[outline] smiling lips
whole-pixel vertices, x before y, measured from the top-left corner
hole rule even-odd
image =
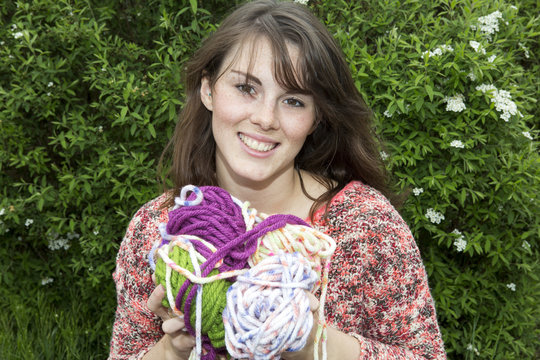
[[[273,149],[278,146],[278,143],[274,143],[264,142],[258,141],[241,133],[238,134],[238,135],[242,142],[248,147],[253,150],[261,152],[267,152]]]

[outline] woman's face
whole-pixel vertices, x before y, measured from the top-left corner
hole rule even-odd
[[[227,69],[217,81],[211,90],[208,78],[203,79],[201,89],[201,100],[212,114],[212,130],[216,145],[216,170],[220,185],[229,184],[259,188],[269,185],[280,177],[291,176],[294,172],[294,159],[301,149],[307,137],[313,129],[315,118],[315,107],[313,98],[309,95],[291,92],[279,85],[273,75],[273,54],[267,39],[261,38],[254,43],[254,51],[240,51],[239,56],[233,59],[237,49],[232,49],[224,60],[223,69]],[[293,64],[297,63],[298,53],[296,46],[288,45],[288,50]],[[251,60],[251,70],[248,75],[248,68]]]

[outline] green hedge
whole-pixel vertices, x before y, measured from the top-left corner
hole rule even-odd
[[[225,0],[150,0],[112,1],[48,0],[20,1],[5,0],[0,10],[0,308],[5,309],[0,316],[0,359],[106,359],[116,300],[112,278],[116,253],[129,219],[139,206],[160,193],[156,167],[160,152],[171,135],[182,100],[181,78],[184,61],[234,4]],[[540,355],[539,206],[537,193],[540,176],[538,149],[539,48],[540,22],[535,1],[378,0],[352,1],[310,1],[309,6],[323,20],[344,48],[358,87],[375,113],[380,136],[385,140],[387,161],[400,192],[411,192],[402,211],[419,244],[429,277],[448,354],[450,359],[530,359]]]

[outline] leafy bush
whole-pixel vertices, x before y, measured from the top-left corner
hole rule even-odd
[[[116,302],[111,276],[118,246],[131,216],[141,204],[160,193],[155,164],[172,131],[182,99],[181,75],[184,61],[234,4],[224,0],[200,1],[108,1],[6,1],[0,11],[0,236],[0,306],[11,309],[0,316],[0,358],[21,358],[106,358]],[[326,23],[344,49],[358,86],[375,113],[379,134],[385,141],[388,166],[395,178],[398,190],[411,193],[402,211],[417,239],[427,269],[449,358],[532,358],[538,355],[540,309],[538,200],[539,162],[537,145],[538,53],[539,19],[532,0],[510,4],[500,1],[367,0],[363,1],[311,1],[309,6]]]

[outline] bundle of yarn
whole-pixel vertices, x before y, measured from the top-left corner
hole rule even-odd
[[[272,359],[275,354],[303,347],[313,321],[304,289],[314,292],[321,286],[319,325],[316,342],[323,340],[323,350],[325,341],[324,301],[328,276],[329,260],[335,249],[335,242],[328,236],[312,228],[300,218],[290,215],[270,215],[260,214],[247,203],[238,200],[219,187],[195,187],[190,185],[183,188],[179,197],[175,199],[176,206],[169,214],[169,222],[160,226],[162,239],[155,244],[149,256],[150,265],[155,269],[157,281],[165,286],[167,295],[163,305],[170,307],[175,314],[184,314],[187,331],[196,337],[196,345],[192,357],[207,360],[214,360],[217,354],[225,354],[225,347],[236,358]],[[286,327],[285,320],[293,318],[278,314],[281,310],[305,315],[293,321],[295,332],[277,342],[268,342],[275,329],[269,327],[255,338],[245,326],[236,326],[250,320],[244,311],[241,316],[238,305],[250,308],[251,303],[246,303],[254,293],[266,294],[271,299],[280,299],[282,305],[253,298],[259,305],[256,314],[276,313],[266,319],[278,318]],[[295,253],[304,260],[294,262],[306,266],[302,272],[303,282],[299,281],[299,269],[289,269],[292,260],[282,258],[287,253]],[[227,289],[234,283],[247,285],[250,290],[241,290],[243,302],[238,295],[228,297]],[[268,265],[265,260],[276,257],[274,265]],[[281,289],[283,296],[274,295],[276,289]],[[279,281],[276,276],[276,268],[281,268]],[[270,268],[265,278],[262,274]],[[225,332],[225,322],[230,330]],[[224,308],[229,309],[225,318]],[[207,354],[202,354],[203,346]]]
[[[280,354],[284,351],[298,351],[304,347],[309,336],[313,323],[313,317],[305,290],[311,291],[319,277],[304,257],[296,253],[286,253],[266,258],[243,275],[237,277],[236,281],[229,289],[227,293],[227,305],[223,313],[223,317],[226,334],[226,346],[229,353],[234,359],[280,359]]]

